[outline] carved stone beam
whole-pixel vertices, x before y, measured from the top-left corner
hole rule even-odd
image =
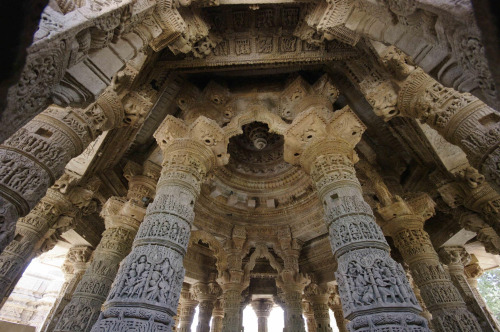
[[[131,253],[122,262],[115,281],[106,301],[99,319],[93,328],[93,332],[105,329],[109,331],[120,331],[127,324],[133,324],[140,329],[171,329],[173,326],[185,271],[183,261],[189,241],[194,215],[194,206],[201,189],[201,185],[212,168],[227,163],[228,157],[226,150],[228,141],[222,129],[212,120],[201,117],[189,126],[175,117],[167,116],[154,135],[163,153],[162,171],[157,186],[157,192],[154,200],[148,207],[144,220],[135,238]],[[131,306],[137,309],[131,311]]]
[[[177,7],[177,1],[161,1],[157,5],[153,14],[153,18],[160,29],[161,33],[154,38],[150,43],[150,45],[154,51],[158,52],[168,46],[174,54],[185,53],[183,54],[192,53],[196,57],[202,58],[211,53],[218,39],[209,33],[210,26],[203,19],[198,9],[189,6],[190,2],[181,1]]]
[[[119,3],[87,1],[82,8],[77,8],[64,15],[47,6],[42,15],[39,29],[35,36],[33,44],[28,48],[26,62],[18,83],[9,89],[6,107],[3,111],[0,126],[0,142],[2,142],[48,106],[52,96],[56,103],[67,104],[83,107],[94,101],[111,82],[112,77],[122,68],[124,63],[133,58],[150,42],[158,28],[151,24],[150,16],[154,6],[154,1],[135,1],[127,0]]]
[[[401,266],[389,256],[389,247],[381,230],[377,225],[370,207],[363,199],[362,191],[353,166],[358,159],[354,149],[366,127],[347,106],[341,110],[332,113],[326,106],[320,107],[314,106],[307,108],[297,116],[285,133],[284,159],[289,163],[302,166],[311,176],[325,210],[325,219],[329,233],[331,246],[338,263],[336,275],[345,316],[350,320],[349,325],[352,332],[369,328],[369,322],[376,318],[378,327],[394,324],[383,317],[399,317],[405,320],[407,325],[417,327],[424,331],[428,331],[426,320],[419,316],[421,310]],[[373,289],[361,280],[376,280],[379,274],[385,274],[393,281],[383,286],[373,284]]]

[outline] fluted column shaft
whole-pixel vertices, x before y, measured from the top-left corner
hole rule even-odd
[[[46,319],[44,325],[41,330],[43,332],[53,331],[57,322],[65,307],[69,303],[78,284],[82,278],[87,266],[88,259],[89,259],[92,252],[92,248],[85,246],[77,246],[70,248],[63,266],[63,270],[67,276],[66,281],[62,288],[59,296]]]
[[[493,109],[477,98],[468,93],[461,93],[451,88],[446,88],[419,68],[412,71],[400,85],[397,107],[403,115],[413,117],[428,124],[436,130],[448,141],[460,147],[466,154],[471,164],[481,172],[496,191],[500,193],[500,170],[498,166],[500,159],[500,113]]]
[[[131,325],[140,330],[171,330],[173,326],[185,272],[183,261],[189,241],[194,215],[194,206],[201,189],[201,184],[209,170],[215,166],[218,156],[222,157],[222,153],[214,153],[214,146],[220,142],[225,152],[227,144],[223,139],[222,129],[213,121],[200,117],[190,128],[180,120],[169,115],[154,134],[163,153],[162,171],[157,186],[157,192],[154,201],[148,206],[144,220],[135,238],[132,251],[123,261],[99,319],[91,331],[122,331]]]
[[[66,165],[74,157],[78,156],[102,131],[110,129],[120,124],[123,116],[123,107],[118,97],[112,89],[108,89],[97,102],[84,110],[51,106],[38,115],[4,142],[0,147],[0,217],[3,221],[0,231],[0,250],[1,252],[14,236],[15,223],[19,217],[27,215],[32,208],[44,197],[47,190],[63,173]]]
[[[50,228],[56,223],[62,212],[70,209],[72,205],[65,196],[57,190],[49,189],[47,194],[35,207],[29,214],[18,221],[16,227],[16,236],[0,255],[0,300],[2,305],[11,293],[23,273],[37,253],[39,249],[42,245],[45,237]]]
[[[423,299],[432,316],[432,325],[437,332],[474,331],[481,331],[477,320],[467,309],[464,302],[457,289],[453,284],[448,273],[443,267],[427,233],[423,229],[425,220],[421,215],[413,214],[406,202],[401,200],[392,205],[378,209],[388,222],[384,227],[394,240],[395,245],[401,253],[410,270],[415,283],[419,287]],[[416,203],[420,204],[417,199]]]
[[[448,269],[453,283],[460,293],[469,311],[475,315],[483,332],[498,332],[500,331],[496,323],[487,310],[482,306],[481,299],[476,297],[476,295],[467,280],[464,269],[464,262],[470,262],[470,256],[463,247],[442,247],[440,250],[440,255],[444,263],[448,265]]]

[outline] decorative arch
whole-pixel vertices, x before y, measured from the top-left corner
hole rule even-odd
[[[205,231],[201,230],[195,230],[191,232],[190,240],[190,244],[197,244],[200,240],[204,243],[208,244],[209,248],[214,251],[214,255],[217,261],[217,268],[219,271],[223,271],[227,269],[227,255],[223,248],[222,244],[211,234]]]

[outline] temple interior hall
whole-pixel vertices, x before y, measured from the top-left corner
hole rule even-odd
[[[500,92],[500,4],[495,0],[16,0],[1,21],[5,59],[0,66],[0,331],[33,332],[500,332]]]

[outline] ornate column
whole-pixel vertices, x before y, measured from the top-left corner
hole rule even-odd
[[[384,206],[377,209],[379,213],[385,221],[383,226],[385,233],[390,235],[394,240],[395,246],[399,249],[404,260],[409,266],[413,278],[420,291],[426,305],[432,316],[432,325],[436,331],[481,331],[476,318],[467,309],[458,291],[454,286],[449,275],[442,265],[428,235],[423,228],[426,219],[434,214],[434,202],[425,194],[408,194],[405,200],[396,195],[392,204],[384,202]]]
[[[286,307],[285,314],[284,331],[289,332],[305,332],[305,327],[302,315],[302,296],[304,289],[310,282],[309,277],[299,272],[299,266],[298,259],[300,255],[301,244],[299,244],[297,240],[293,238],[289,227],[285,227],[278,230],[278,237],[281,253],[284,258],[284,267],[276,280],[276,284],[283,292],[283,299]]]
[[[444,263],[448,265],[448,269],[453,283],[460,293],[469,311],[475,315],[483,332],[498,332],[500,331],[495,320],[492,317],[490,313],[481,306],[481,300],[477,298],[470,285],[468,284],[464,269],[464,265],[466,265],[470,262],[471,257],[463,247],[442,247],[440,250],[440,255]]]
[[[215,301],[214,307],[212,313],[212,319],[211,328],[210,332],[222,332],[223,321],[224,313],[224,309],[223,302],[221,298],[220,298]]]
[[[120,263],[131,249],[133,239],[145,214],[146,204],[155,196],[155,188],[158,171],[153,164],[146,163],[144,169],[130,162],[125,168],[125,176],[129,181],[129,189],[126,198],[118,197],[111,197],[102,208],[101,215],[104,219],[106,228],[99,244],[94,252],[92,260],[76,289],[71,300],[67,305],[57,323],[54,331],[89,331],[97,319],[102,305],[105,300],[118,269]],[[137,264],[144,264],[143,260]]]
[[[28,215],[18,220],[16,227],[16,236],[0,255],[0,296],[2,305],[8,297],[26,268],[34,257],[43,252],[51,249],[55,243],[50,244],[51,240],[50,238],[57,229],[66,230],[72,222],[80,208],[85,208],[90,202],[93,196],[93,192],[97,189],[95,183],[89,183],[87,188],[77,187],[70,189],[67,186],[67,177],[63,176],[53,187],[48,190],[46,195],[35,207]],[[64,212],[65,216],[61,217]]]
[[[191,328],[195,314],[195,310],[198,305],[198,301],[195,300],[193,294],[190,290],[190,285],[185,282],[182,286],[180,297],[180,311],[178,314],[179,320],[179,324],[177,330],[179,332],[191,332]]]
[[[226,153],[227,141],[221,128],[212,120],[201,117],[188,127],[182,120],[168,116],[156,131],[155,136],[163,153],[162,172],[158,182],[156,199],[148,206],[145,218],[135,239],[131,252],[122,263],[112,289],[103,307],[102,313],[92,331],[121,331],[132,326],[137,329],[166,330],[172,329],[185,271],[183,265],[183,258],[186,252],[194,216],[194,207],[202,182],[207,174],[213,167],[227,163],[228,157]]]
[[[330,288],[326,285],[319,285],[316,283],[311,283],[306,287],[305,292],[306,299],[311,303],[317,328],[316,329],[317,332],[332,332],[332,327],[331,329],[330,322],[329,309],[328,305],[330,294]]]
[[[316,332],[316,322],[314,316],[314,311],[310,302],[306,300],[303,300],[302,304],[303,308],[303,313],[306,320],[307,332]]]
[[[199,303],[198,325],[196,331],[199,332],[210,332],[210,321],[212,317],[212,311],[213,311],[215,302],[222,293],[220,286],[214,281],[206,283],[201,283],[201,282],[194,284],[191,288],[191,292],[193,293],[194,297]]]
[[[258,332],[268,332],[268,318],[273,307],[273,303],[271,300],[267,299],[259,299],[251,302],[252,307],[255,312],[258,319]]]
[[[483,270],[482,270],[476,257],[472,253],[470,262],[465,268],[465,274],[469,285],[479,305],[489,318],[487,319],[491,322],[495,322],[492,324],[498,329],[499,323],[490,311],[482,296],[479,292],[478,287],[478,283],[477,279],[483,274]]]
[[[348,332],[346,325],[346,321],[345,321],[340,298],[338,291],[338,287],[336,286],[335,286],[331,295],[329,299],[328,305],[331,310],[333,311],[337,326],[339,332]]]
[[[246,240],[246,232],[245,227],[235,226],[232,231],[232,237],[225,242],[224,250],[227,256],[227,266],[223,266],[219,264],[219,277],[217,280],[222,289],[223,293],[222,299],[224,316],[222,326],[222,332],[238,332],[241,330],[242,322],[240,314],[240,310],[242,299],[242,292],[248,285],[245,284],[243,266],[242,267],[243,246]]]
[[[383,61],[398,79],[396,83],[399,87],[397,106],[401,115],[415,118],[437,130],[447,141],[460,147],[466,154],[472,166],[479,170],[496,191],[500,193],[500,169],[499,165],[500,159],[500,113],[493,109],[477,98],[468,93],[461,93],[451,88],[445,87],[422,70],[411,65],[411,60],[395,47],[388,47],[382,57]],[[389,117],[397,114],[393,113]]]
[[[18,218],[25,215],[44,197],[47,190],[63,173],[66,165],[74,157],[78,156],[101,132],[121,125],[124,111],[120,100],[114,91],[110,88],[94,103],[85,110],[61,107],[53,105],[38,115],[4,142],[0,147],[0,217],[2,221],[0,232],[0,252],[9,243],[14,234],[14,227]]]
[[[65,307],[70,301],[76,288],[82,277],[86,269],[88,261],[93,250],[87,246],[77,246],[70,248],[63,265],[63,273],[64,271],[66,281],[61,290],[59,297],[55,303],[46,319],[41,331],[46,332],[53,331],[56,324]]]
[[[361,122],[347,106],[340,110],[331,113],[331,105],[317,102],[296,117],[285,133],[285,144],[284,153],[285,161],[295,165],[301,165],[311,176],[325,211],[325,218],[333,252],[338,264],[336,275],[345,318],[349,320],[349,331],[377,331],[385,329],[392,329],[396,331],[429,331],[425,319],[420,316],[421,309],[405,275],[404,269],[389,256],[389,247],[381,230],[376,224],[370,206],[364,201],[360,184],[355,174],[354,164],[358,159],[353,147],[358,143],[365,128]]]

